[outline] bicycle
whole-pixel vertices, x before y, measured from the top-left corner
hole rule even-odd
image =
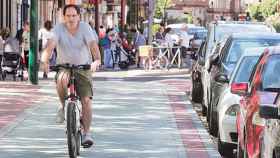
[[[52,70],[57,72],[61,69],[66,69],[70,71],[70,74],[68,88],[68,94],[65,98],[65,107],[63,108],[66,108],[65,115],[66,125],[67,141],[69,154],[70,158],[76,158],[79,154],[80,156],[81,137],[83,124],[82,123],[81,117],[82,111],[80,100],[80,98],[76,93],[75,81],[74,70],[89,70],[91,66],[92,65],[77,65],[63,64],[59,64],[55,66],[52,66]]]
[[[158,50],[159,48],[159,52],[157,56],[153,59],[151,63],[152,63],[152,67],[162,69],[167,69],[169,64],[169,61],[167,57],[166,57],[169,53],[169,49],[167,48],[160,48],[159,46]],[[162,49],[165,49],[163,52]]]
[[[167,57],[170,55],[170,51],[168,47],[161,46],[158,44],[154,42],[153,43],[153,51],[151,57],[150,56],[145,60],[144,61],[144,67],[145,69],[150,68],[150,69],[152,68],[167,69],[169,64],[169,61]],[[159,49],[156,51],[154,50]],[[147,59],[148,61],[148,62],[146,61]]]

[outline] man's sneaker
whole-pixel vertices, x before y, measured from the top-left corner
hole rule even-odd
[[[65,117],[64,119],[65,115],[64,110],[63,108],[59,108],[58,113],[57,111],[56,122],[60,124],[64,123]]]
[[[93,144],[93,139],[89,133],[86,133],[82,135],[82,142],[81,143],[84,148],[90,148]]]

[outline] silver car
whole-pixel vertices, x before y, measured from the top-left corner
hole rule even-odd
[[[239,60],[232,74],[229,79],[226,78],[226,76],[220,76],[220,80],[225,80],[229,80],[229,85],[224,90],[221,95],[217,108],[218,112],[218,149],[221,154],[225,156],[228,155],[232,155],[233,149],[235,149],[237,144],[237,139],[236,118],[236,114],[239,108],[240,96],[235,94],[231,93],[230,88],[231,90],[231,84],[236,82],[240,83],[241,82],[248,82],[251,73],[259,57],[262,53],[265,48],[263,46],[258,48],[250,48],[246,49],[244,53]]]

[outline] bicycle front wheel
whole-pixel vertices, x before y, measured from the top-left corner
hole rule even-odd
[[[169,61],[167,57],[166,56],[162,56],[159,60],[158,58],[157,65],[160,69],[167,69],[169,64]]]
[[[80,140],[79,142],[80,137],[79,133],[79,129],[77,129],[77,125],[76,112],[76,107],[75,103],[71,102],[67,105],[67,137],[68,149],[70,158],[76,158],[78,154],[79,156],[80,146]]]

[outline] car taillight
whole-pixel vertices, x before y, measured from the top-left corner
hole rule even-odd
[[[247,94],[248,88],[248,83],[232,83],[231,86],[231,92],[235,94],[243,95]]]

